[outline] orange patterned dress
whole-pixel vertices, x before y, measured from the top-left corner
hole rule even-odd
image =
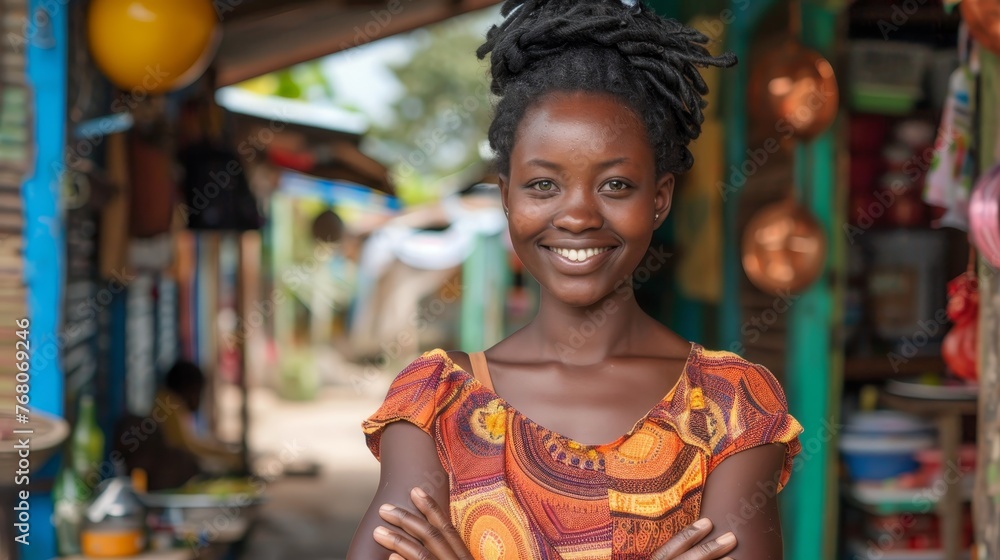
[[[698,519],[705,479],[720,462],[734,453],[771,442],[788,443],[788,451],[778,487],[783,487],[791,473],[792,457],[801,450],[798,437],[803,428],[788,413],[783,391],[770,371],[729,352],[713,352],[694,344],[677,384],[631,431],[607,445],[582,445],[530,421],[493,392],[489,382],[458,367],[443,350],[429,351],[406,367],[395,379],[381,408],[362,424],[369,448],[378,458],[381,432],[388,423],[401,420],[413,423],[433,438],[439,457],[449,476],[452,521],[477,560],[561,559],[566,560],[644,560],[682,528]]]

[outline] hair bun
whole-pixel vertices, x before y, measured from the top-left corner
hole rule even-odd
[[[488,31],[486,41],[477,51],[477,55],[481,60],[491,53],[491,91],[495,94],[502,95],[510,81],[529,68],[533,63],[554,53],[578,46],[601,44],[600,31],[609,31],[614,27],[625,28],[629,23],[625,16],[642,9],[640,4],[627,5],[618,0],[508,0],[503,3],[500,14],[506,19]]]
[[[711,66],[729,67],[737,62],[731,53],[713,57],[707,48],[709,38],[701,32],[659,15],[639,0],[506,0],[501,7],[502,22],[490,28],[485,43],[476,51],[480,59],[490,55],[491,91],[502,99],[513,92],[515,97],[529,99],[553,88],[589,90],[600,89],[617,92],[624,98],[641,97],[648,128],[654,120],[666,122],[675,130],[672,139],[655,142],[658,160],[678,162],[665,164],[670,168],[683,171],[690,167],[691,157],[685,145],[700,134],[708,88],[697,68]],[[491,144],[501,154],[508,150],[509,139],[497,143],[491,135]],[[490,129],[505,130],[509,123],[501,122]]]

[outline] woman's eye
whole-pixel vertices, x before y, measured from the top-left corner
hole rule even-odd
[[[550,181],[539,181],[533,184],[533,185],[536,190],[544,192],[549,192],[555,188],[554,184]]]
[[[629,188],[629,185],[619,180],[612,180],[605,184],[609,191],[616,192],[621,191]]]

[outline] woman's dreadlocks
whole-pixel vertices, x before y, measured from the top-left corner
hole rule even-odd
[[[657,162],[657,172],[683,173],[692,167],[693,158],[686,145],[700,135],[707,87],[696,67],[713,66],[728,67],[736,64],[736,57],[730,53],[713,57],[705,47],[709,40],[705,35],[676,21],[662,18],[640,2],[627,4],[619,0],[507,0],[500,9],[505,21],[492,27],[477,54],[481,58],[491,55],[492,92],[499,97],[489,135],[500,172],[509,173],[510,156],[518,124],[530,106],[548,93],[581,91],[610,94],[629,106],[643,121]]]

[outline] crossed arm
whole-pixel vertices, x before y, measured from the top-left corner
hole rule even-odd
[[[378,489],[354,536],[347,556],[348,560],[387,560],[391,552],[380,545],[373,539],[373,531],[380,526],[390,526],[379,516],[379,507],[383,504],[389,504],[415,511],[411,499],[411,490],[416,487],[421,488],[439,504],[445,505],[450,502],[448,477],[441,464],[431,437],[412,424],[401,421],[386,426],[381,437],[380,450],[381,473]]]
[[[707,479],[702,501],[701,516],[712,520],[713,526],[709,534],[689,532],[704,544],[730,531],[736,536],[737,544],[728,556],[735,560],[782,560],[782,540],[776,495],[777,481],[783,465],[786,449],[785,444],[771,444],[753,448],[733,455],[718,465]],[[391,553],[372,538],[376,527],[391,527],[379,514],[379,506],[387,503],[416,512],[410,491],[418,486],[437,503],[444,505],[449,503],[448,477],[441,465],[432,438],[408,422],[395,422],[386,427],[381,439],[381,476],[378,490],[353,537],[347,560],[387,560]],[[709,551],[702,558],[720,558]],[[680,557],[670,554],[659,558],[667,560]]]

